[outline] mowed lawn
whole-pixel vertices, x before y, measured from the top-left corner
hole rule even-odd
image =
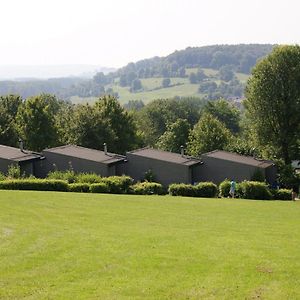
[[[300,299],[300,202],[235,200],[229,199],[202,199],[162,196],[107,195],[46,192],[0,191],[0,299],[258,299]]]

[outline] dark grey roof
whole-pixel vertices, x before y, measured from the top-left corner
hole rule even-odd
[[[23,151],[23,152],[18,148],[2,145],[0,145],[0,158],[18,162],[20,161],[24,161],[37,159],[41,157],[39,154],[28,151]]]
[[[87,148],[82,147],[74,145],[66,145],[58,147],[44,150],[43,149],[43,153],[54,153],[66,156],[79,158],[91,161],[100,162],[106,164],[110,164],[118,162],[123,161],[125,160],[125,156],[120,155],[112,153],[107,153],[106,155],[104,151],[103,151]]]
[[[156,160],[165,161],[177,164],[186,165],[188,166],[197,164],[201,163],[201,160],[199,159],[184,155],[183,157],[181,154],[164,151],[146,147],[148,148],[145,148],[134,150],[130,152],[129,153],[140,156],[154,159]]]
[[[262,168],[266,168],[270,166],[274,165],[274,162],[266,160],[258,159],[250,156],[246,156],[235,153],[224,151],[218,150],[214,150],[216,151],[209,152],[202,155],[203,156],[215,158],[230,161],[244,164]]]

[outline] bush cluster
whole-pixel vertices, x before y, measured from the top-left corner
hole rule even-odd
[[[61,180],[39,179],[7,179],[9,180],[0,181],[0,189],[9,190],[28,190],[49,191],[68,191],[68,185],[66,181]]]
[[[161,195],[165,194],[165,191],[163,187],[160,183],[152,182],[146,182],[148,181],[144,182],[138,183],[132,186],[132,190],[133,194],[142,195],[153,195],[151,194]]]
[[[272,197],[272,195],[266,183],[262,182],[252,181],[244,181],[242,182],[237,184],[237,188],[236,193],[238,197],[246,199],[266,200],[270,200]]]
[[[32,177],[15,179],[17,178],[6,177],[0,173],[0,189],[11,190],[28,190],[51,191],[63,191],[89,193],[134,194],[141,195],[150,195],[155,194],[160,195],[167,194],[165,189],[160,183],[144,181],[133,184],[133,179],[128,176],[120,176],[102,177],[94,173],[85,173],[77,174],[70,170],[65,172],[57,171],[51,172],[47,179],[39,179]],[[213,182],[201,182],[196,185],[186,184],[169,184],[168,193],[173,196],[202,197],[209,198],[213,198],[217,196],[218,192],[221,197],[229,197],[230,181],[227,179],[220,183],[219,188]],[[237,184],[236,191],[236,197],[247,199],[267,200],[271,199],[278,200],[292,200],[291,190],[287,189],[280,189],[276,190],[270,189],[266,183],[255,181],[244,181]]]
[[[202,197],[211,198],[216,197],[218,191],[218,187],[213,183],[211,182],[201,182],[196,185],[186,184],[171,184],[169,187],[168,191],[170,195],[175,196],[200,197]]]
[[[271,190],[272,195],[272,199],[277,200],[292,200],[292,191],[288,189],[273,189],[275,190]]]

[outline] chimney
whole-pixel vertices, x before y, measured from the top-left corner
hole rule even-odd
[[[104,152],[106,156],[107,154],[107,144],[105,143],[103,144],[104,148]]]
[[[20,137],[19,139],[19,147],[21,152],[24,152],[23,141]]]
[[[184,146],[182,145],[180,146],[181,150],[181,156],[184,157]]]

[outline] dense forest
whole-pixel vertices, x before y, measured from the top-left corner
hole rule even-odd
[[[259,59],[271,52],[273,45],[268,45],[253,44],[249,45],[220,45],[200,47],[190,47],[183,50],[177,51],[165,57],[156,57],[139,61],[135,63],[130,63],[126,66],[106,75],[102,72],[97,73],[92,79],[70,78],[60,78],[44,80],[16,81],[4,81],[0,82],[0,95],[13,94],[18,94],[25,98],[42,93],[49,93],[54,94],[61,99],[68,100],[75,96],[80,98],[97,97],[107,95],[112,95],[118,98],[123,96],[121,92],[128,91],[132,95],[145,91],[149,91],[144,80],[152,78],[162,78],[161,85],[151,88],[154,90],[169,88],[170,97],[177,96],[177,91],[170,91],[172,87],[180,86],[184,87],[188,83],[198,86],[193,96],[204,96],[210,100],[217,99],[221,97],[226,98],[235,97],[242,98],[244,91],[244,85],[235,74],[238,73],[249,74],[251,69]],[[207,74],[206,68],[217,71],[214,75]],[[159,99],[159,93],[152,96]],[[144,93],[138,98],[142,100]],[[174,78],[178,81],[173,82]]]

